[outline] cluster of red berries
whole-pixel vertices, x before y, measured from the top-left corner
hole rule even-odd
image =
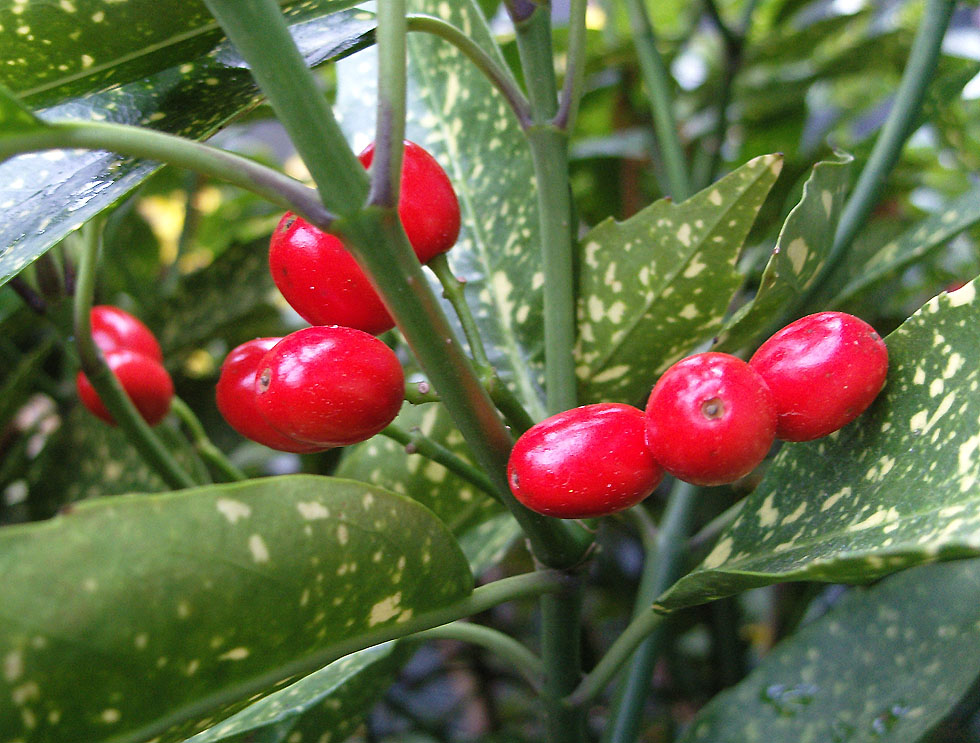
[[[160,422],[168,413],[174,393],[172,380],[164,367],[162,350],[152,331],[136,317],[114,306],[99,305],[92,308],[90,315],[93,340],[104,356],[107,365],[117,378],[129,398],[148,424],[153,425]],[[111,425],[115,425],[115,421],[98,396],[87,377],[80,370],[76,377],[76,388],[80,399],[88,410]]]
[[[393,351],[375,336],[394,328],[394,322],[368,278],[340,240],[291,213],[284,214],[270,240],[269,265],[274,282],[290,306],[312,326],[280,338],[258,338],[234,348],[223,363],[217,389],[217,406],[228,423],[243,436],[275,449],[303,454],[360,442],[378,433],[396,417],[404,396],[404,373]],[[398,214],[410,243],[421,264],[452,248],[460,231],[460,209],[451,181],[433,156],[419,145],[405,141]],[[375,152],[372,144],[358,157],[365,168],[370,167]]]
[[[513,495],[533,511],[562,518],[583,518],[605,515],[630,507],[651,494],[666,472],[696,485],[717,485],[732,482],[751,472],[764,458],[776,438],[788,441],[808,441],[830,434],[858,417],[871,403],[884,385],[888,362],[887,347],[872,327],[858,318],[842,312],[821,312],[793,322],[769,338],[746,363],[733,355],[715,352],[698,353],[673,365],[663,374],[650,393],[645,412],[625,404],[603,403],[580,407],[552,416],[528,430],[516,443],[509,460],[508,475]]]

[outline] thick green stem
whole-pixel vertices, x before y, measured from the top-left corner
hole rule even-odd
[[[477,645],[491,651],[494,656],[507,662],[524,677],[535,690],[540,690],[544,669],[541,659],[520,642],[506,634],[486,626],[464,621],[457,621],[443,626],[423,631],[415,635],[413,639],[421,640],[448,639]]]
[[[74,301],[74,326],[75,340],[81,368],[106,408],[137,451],[170,487],[177,489],[193,487],[197,484],[180,466],[143,419],[126,394],[118,380],[106,364],[101,352],[93,340],[90,316],[95,288],[95,275],[101,243],[101,220],[95,218],[83,228],[83,244]]]
[[[180,398],[175,396],[172,401],[171,409],[188,431],[190,439],[199,455],[218,472],[222,475],[224,482],[241,481],[246,480],[247,476],[228,459],[213,443],[208,436],[203,426],[191,408]]]
[[[564,588],[561,592],[543,595],[540,600],[542,629],[541,636],[541,651],[545,672],[545,679],[542,699],[545,705],[547,738],[551,743],[579,743],[585,741],[585,708],[581,705],[567,705],[564,698],[574,690],[581,679],[581,616],[583,585],[580,574],[566,575]]]
[[[364,204],[368,193],[368,176],[349,147],[324,95],[292,39],[278,3],[274,0],[204,0],[207,6],[250,67],[253,77],[273,108],[317,186],[324,204],[337,215],[349,215],[358,212]]]
[[[134,157],[163,162],[222,180],[250,191],[283,208],[292,210],[322,229],[329,227],[332,216],[323,206],[316,191],[285,175],[251,160],[208,145],[144,128],[110,123],[88,122],[52,123],[40,129],[0,140],[0,160],[19,153],[64,148],[103,149]]]
[[[378,207],[397,208],[399,198],[405,126],[407,72],[406,67],[406,45],[405,0],[386,0],[378,5],[377,16],[378,20],[377,35],[379,59],[375,146],[371,169],[371,188],[368,202]]]
[[[516,16],[512,13],[516,34],[516,40],[527,91],[531,102],[533,124],[541,125],[551,121],[557,112],[558,105],[557,94],[557,85],[553,60],[551,35],[550,4],[535,6],[528,14]]]
[[[690,195],[691,190],[687,166],[673,111],[673,94],[670,74],[657,47],[657,40],[643,0],[625,0],[629,16],[633,39],[650,102],[657,142],[663,161],[669,194],[675,201],[682,201]]]
[[[903,75],[888,116],[875,142],[873,149],[843,210],[830,253],[823,268],[809,290],[803,293],[793,305],[792,314],[805,307],[824,283],[826,278],[838,267],[866,222],[882,191],[888,176],[898,161],[905,143],[919,114],[928,85],[934,77],[943,38],[955,5],[954,0],[927,0],[922,20],[918,28]]]
[[[394,425],[390,425],[381,431],[381,434],[405,446],[408,453],[418,454],[438,463],[494,498],[499,498],[498,494],[489,478],[482,472],[457,456],[452,452],[415,429],[408,431]]]
[[[638,617],[647,611],[654,600],[679,577],[685,544],[697,498],[698,488],[678,480],[673,489],[659,530],[652,539],[644,530],[645,563],[634,609],[634,617]],[[637,739],[643,710],[648,694],[656,660],[660,653],[664,639],[663,625],[659,624],[641,643],[621,676],[603,738],[604,743],[632,743]]]
[[[587,0],[572,0],[569,15],[569,37],[565,77],[558,110],[553,122],[558,128],[568,132],[573,130],[582,93],[586,60],[586,22]]]
[[[106,739],[104,743],[129,743],[146,740],[162,735],[174,725],[190,719],[203,719],[215,710],[273,689],[285,678],[296,678],[305,676],[349,654],[396,639],[480,613],[499,604],[514,600],[537,596],[561,589],[563,577],[551,571],[537,571],[532,573],[504,579],[476,588],[469,596],[445,607],[420,613],[403,622],[392,622],[343,641],[337,642],[269,671],[230,685],[221,686],[219,691],[199,696],[192,702],[169,713],[137,730]]]

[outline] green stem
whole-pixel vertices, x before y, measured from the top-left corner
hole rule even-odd
[[[441,401],[439,395],[432,390],[430,385],[426,380],[410,382],[405,383],[405,391],[404,396],[406,401],[413,405],[418,405],[432,403]]]
[[[519,15],[511,14],[515,28],[517,44],[526,87],[530,99],[533,124],[540,125],[550,122],[557,112],[558,105],[557,94],[557,85],[553,62],[550,17],[550,3],[543,5],[535,5],[529,13],[523,10]]]
[[[687,548],[689,553],[698,553],[711,547],[719,535],[732,524],[741,512],[746,502],[743,498],[717,516],[689,539]]]
[[[657,47],[657,40],[644,0],[625,0],[629,16],[632,34],[642,73],[650,100],[655,132],[659,149],[662,157],[670,196],[676,201],[682,201],[692,194],[686,162],[673,111],[673,94],[670,74]]]
[[[8,285],[21,299],[31,311],[41,316],[46,314],[48,306],[46,300],[42,297],[20,276],[15,276],[8,281]]]
[[[543,667],[541,660],[523,644],[506,634],[486,626],[468,622],[458,621],[418,633],[412,638],[424,641],[438,639],[454,640],[480,646],[490,651],[495,656],[510,663],[528,682],[536,690],[540,690]]]
[[[378,5],[377,16],[377,41],[379,57],[375,146],[371,169],[371,189],[368,201],[372,205],[394,209],[398,207],[405,127],[407,73],[406,68],[406,47],[405,0],[386,0]]]
[[[225,482],[246,480],[247,476],[228,459],[213,443],[208,436],[203,426],[191,408],[180,398],[176,396],[172,399],[171,408],[174,413],[187,429],[195,449],[202,458],[223,476]]]
[[[586,63],[586,47],[587,33],[586,22],[587,0],[572,0],[569,15],[569,36],[565,80],[560,98],[558,111],[553,121],[554,125],[565,132],[573,131],[581,97]]]
[[[514,113],[522,128],[526,129],[531,123],[530,104],[507,69],[501,66],[472,39],[454,26],[440,19],[425,15],[409,15],[406,19],[408,32],[426,32],[441,38],[454,46],[479,69],[502,95]]]
[[[461,477],[492,497],[498,498],[498,494],[489,478],[482,472],[457,456],[453,452],[427,437],[416,429],[407,431],[396,425],[390,425],[381,431],[381,434],[405,446],[409,453],[417,453],[442,465],[448,470]]]
[[[583,743],[585,739],[585,709],[583,705],[566,705],[564,698],[575,689],[581,678],[581,616],[583,589],[581,575],[566,575],[564,588],[561,592],[543,595],[539,602],[541,610],[541,652],[545,670],[545,680],[542,698],[545,706],[547,738],[551,743]]]
[[[64,122],[51,124],[31,132],[3,138],[0,142],[0,160],[18,153],[61,148],[106,149],[124,155],[163,162],[222,180],[250,191],[283,208],[293,210],[305,219],[323,229],[328,228],[333,216],[321,204],[316,191],[285,175],[251,160],[211,146],[168,134],[134,126],[95,122]]]
[[[871,153],[842,212],[832,247],[823,268],[808,290],[803,293],[793,305],[792,314],[805,307],[823,285],[828,276],[836,270],[866,222],[883,189],[888,176],[898,161],[905,143],[919,114],[929,83],[934,77],[943,38],[955,5],[955,0],[927,0],[923,16],[912,45],[910,55],[888,116],[876,140]]]
[[[524,406],[522,402],[496,373],[495,369],[485,386],[494,404],[503,415],[511,429],[512,433],[519,436],[533,426],[535,422]]]
[[[686,536],[689,531],[698,492],[698,487],[677,480],[672,490],[660,528],[654,537],[644,530],[645,563],[634,609],[634,619],[644,614],[655,599],[679,577]],[[648,694],[656,660],[661,651],[665,634],[661,623],[639,645],[621,676],[603,739],[604,743],[631,743],[637,739],[643,710]]]
[[[223,686],[216,692],[199,696],[193,701],[136,730],[105,739],[105,743],[131,743],[160,736],[173,726],[189,719],[202,719],[218,708],[222,708],[273,688],[285,678],[296,678],[305,676],[343,657],[355,652],[483,612],[499,604],[514,600],[537,596],[561,589],[562,579],[559,574],[549,571],[536,572],[503,579],[477,588],[467,597],[445,607],[420,613],[403,622],[391,622],[353,637],[332,644],[288,663],[236,683]]]
[[[149,427],[129,399],[115,375],[110,371],[93,339],[90,316],[95,288],[95,275],[101,243],[102,219],[93,219],[83,227],[83,242],[74,302],[74,327],[75,341],[81,367],[103,404],[143,458],[162,478],[171,487],[177,489],[192,487],[196,484],[174,459],[171,454]]]

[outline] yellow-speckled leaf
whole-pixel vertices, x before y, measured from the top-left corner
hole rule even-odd
[[[201,0],[64,0],[58,2],[30,2],[26,0],[1,0],[0,5],[0,81],[33,106],[38,107],[133,81],[196,58],[212,49],[224,36]],[[281,0],[286,15],[303,13],[313,6],[331,13],[355,5],[354,0]]]
[[[891,366],[884,391],[863,416],[833,435],[813,442],[785,445],[766,477],[702,564],[672,587],[657,603],[663,608],[672,609],[703,602],[759,586],[787,580],[864,582],[916,564],[980,554],[980,309],[976,281],[951,294],[935,297],[887,338]]]
[[[584,237],[578,309],[579,335],[576,356],[582,402],[619,401],[634,403],[654,385],[657,375],[700,343],[713,337],[742,278],[734,268],[744,240],[782,166],[780,155],[766,155],[752,160],[713,185],[677,206],[666,199],[656,202],[621,224],[607,219]]]
[[[780,232],[776,246],[763,274],[756,296],[726,323],[712,350],[732,352],[740,348],[771,324],[781,309],[808,289],[825,263],[833,242],[853,159],[850,155],[839,154],[835,160],[818,163],[804,186],[800,202],[791,210]]]
[[[746,679],[713,699],[692,722],[680,743],[869,743],[918,741],[952,710],[980,674],[980,565],[974,560],[951,564],[924,566],[893,577],[870,589],[851,591],[827,614],[775,648]]]
[[[495,366],[537,417],[543,417],[539,386],[543,365],[543,338],[540,318],[543,305],[543,286],[533,166],[526,141],[512,112],[488,80],[452,45],[427,33],[409,34],[408,138],[427,147],[447,170],[459,197],[464,220],[459,242],[448,254],[455,273],[467,281],[467,296]],[[367,50],[339,63],[337,115],[357,150],[374,137],[374,108],[376,104],[376,51]],[[438,0],[410,0],[410,11],[438,16],[459,27],[507,68],[477,5],[469,0],[448,3]]]
[[[0,740],[52,743],[109,740],[118,743],[181,740],[244,707],[255,694],[263,694],[334,659],[337,646],[373,629],[403,621],[420,611],[443,606],[471,592],[472,576],[456,541],[429,511],[413,501],[361,483],[324,477],[290,476],[155,495],[122,496],[83,503],[69,514],[46,522],[0,529],[0,605],[4,620],[0,625]]]

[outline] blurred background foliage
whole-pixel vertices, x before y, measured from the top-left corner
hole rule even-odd
[[[755,156],[778,151],[785,156],[783,171],[750,236],[739,267],[747,279],[741,302],[751,299],[784,218],[797,201],[811,166],[839,149],[854,154],[858,173],[887,114],[924,4],[911,0],[758,0],[747,29],[740,26],[750,0],[718,0],[718,10],[728,26],[744,36],[740,54],[734,55],[701,1],[645,0],[671,80],[684,155],[700,188]],[[213,441],[251,475],[296,472],[334,473],[344,451],[300,457],[271,451],[239,437],[219,418],[212,393],[222,359],[233,346],[257,336],[283,335],[303,325],[274,289],[264,261],[268,236],[281,214],[257,197],[173,168],[163,168],[118,206],[108,221],[97,301],[121,306],[142,318],[159,336],[179,394],[200,417]],[[77,412],[73,355],[8,286],[0,287],[0,525],[46,518],[70,502],[92,495],[165,489],[118,433]],[[623,220],[668,192],[624,2],[596,0],[589,7],[586,89],[572,143],[572,181],[582,232],[609,216]],[[821,297],[831,299],[893,237],[980,183],[980,12],[975,3],[959,4],[919,123],[887,183],[883,196],[844,269],[832,275]],[[847,589],[815,585],[782,585],[684,612],[668,624],[674,641],[657,668],[643,741],[666,741],[712,695],[741,679],[778,640],[828,610]],[[365,740],[411,741],[506,740],[496,730],[525,730],[524,741],[539,739],[539,722],[519,679],[479,649],[446,642],[425,646],[411,659],[357,734]],[[980,274],[980,226],[974,226],[850,297],[842,307],[867,319],[884,335],[937,292]],[[642,560],[637,525],[626,518],[604,519],[601,551],[593,564],[584,664],[589,667],[629,615]],[[267,106],[258,106],[214,137],[212,143],[305,177],[305,172]],[[60,285],[71,278],[75,247],[71,236],[24,274],[56,304]],[[980,687],[974,688],[929,739],[933,743],[980,740]],[[702,502],[696,522],[703,526],[754,486],[752,481],[718,489]],[[495,0],[480,0],[516,75],[519,71],[510,23]],[[492,610],[492,624],[519,637],[533,617],[510,605]],[[174,420],[166,421],[163,434],[187,463],[201,467]],[[530,568],[520,550],[484,579]],[[566,4],[553,0],[558,49],[564,48]],[[333,67],[318,68],[328,96],[334,90]],[[720,107],[727,78],[733,79],[728,106]],[[600,730],[605,709],[597,707],[592,722]],[[719,117],[725,117],[720,150],[716,145]]]

